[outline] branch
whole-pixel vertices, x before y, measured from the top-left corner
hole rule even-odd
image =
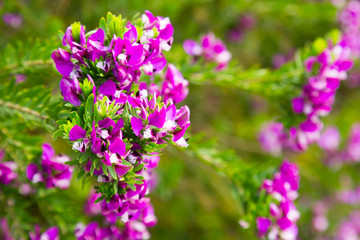
[[[0,105],[2,105],[11,109],[14,109],[20,111],[24,113],[30,114],[38,118],[43,120],[48,119],[48,117],[38,112],[28,108],[21,106],[20,105],[9,102],[5,102],[5,101],[0,99]]]

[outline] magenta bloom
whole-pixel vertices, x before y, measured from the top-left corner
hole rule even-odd
[[[20,28],[23,24],[23,18],[21,14],[17,13],[4,13],[3,16],[3,20],[5,24],[14,28]]]
[[[6,240],[13,240],[16,238],[13,238],[10,232],[9,226],[7,220],[5,218],[1,218],[3,219],[0,219],[0,235],[1,239]]]
[[[17,169],[17,165],[16,163],[12,161],[4,162],[2,161],[5,155],[5,151],[4,150],[0,150],[0,183],[5,184],[10,184],[13,180],[17,178],[17,173],[14,171]]]
[[[343,38],[343,39],[351,48],[351,54],[355,57],[359,57],[360,55],[360,42],[359,40],[360,32],[359,28],[360,24],[360,4],[358,1],[352,0],[347,3],[347,4],[343,9],[338,15],[338,20],[342,26]],[[343,5],[346,2],[342,1]]]
[[[35,233],[31,232],[29,234],[31,240],[40,240],[44,239],[53,240],[58,240],[60,239],[59,235],[59,231],[57,227],[52,227],[47,230],[41,234],[40,227],[41,226],[37,225],[35,227]]]
[[[351,213],[349,217],[341,222],[339,227],[338,227],[336,235],[334,239],[337,240],[357,239],[359,239],[360,233],[360,212],[358,211],[353,211],[355,212]]]
[[[261,145],[263,151],[271,153],[277,155],[281,153],[283,144],[286,140],[286,134],[284,131],[283,124],[279,122],[272,122],[274,123],[270,123],[263,128],[259,134],[258,138]]]
[[[325,150],[328,151],[333,151],[337,150],[340,140],[340,135],[338,129],[334,127],[329,127],[322,133],[318,141],[319,146]]]
[[[79,95],[82,93],[80,87],[78,79],[74,76],[72,79],[68,78],[65,77],[61,79],[60,83],[60,87],[61,93],[63,96],[64,97],[64,101],[68,101],[75,106],[79,106],[81,103],[81,101],[79,99]]]
[[[92,216],[97,215],[101,213],[101,207],[99,203],[95,203],[95,201],[102,195],[94,192],[91,192],[89,197],[85,205],[85,213],[90,216]]]
[[[65,101],[68,101],[75,106],[79,106],[82,93],[79,84],[88,76],[82,72],[81,68],[89,68],[89,64],[94,64],[103,75],[109,76],[108,80],[98,87],[101,94],[108,96],[113,96],[117,90],[129,90],[132,84],[138,82],[142,73],[149,75],[158,73],[165,68],[167,62],[162,52],[170,50],[173,39],[173,28],[169,18],[158,17],[154,17],[149,11],[145,11],[141,19],[144,25],[142,30],[142,34],[140,40],[138,31],[136,27],[130,23],[126,24],[126,29],[123,38],[112,36],[108,40],[103,29],[98,29],[90,34],[86,35],[85,28],[80,25],[78,30],[79,36],[73,36],[72,26],[68,27],[63,38],[63,45],[70,47],[66,50],[60,48],[53,52],[51,56],[58,71],[63,77],[60,83],[60,89]],[[155,29],[158,34],[155,38]]]
[[[353,63],[350,57],[351,47],[344,41],[326,49],[317,56],[309,57],[304,63],[305,70],[309,75],[307,83],[303,88],[302,94],[292,100],[292,108],[296,114],[304,114],[306,119],[297,126],[291,127],[286,135],[286,139],[282,141],[282,148],[287,148],[293,151],[305,151],[309,145],[318,141],[320,146],[328,150],[333,149],[337,146],[338,142],[336,133],[332,130],[325,132],[325,136],[321,139],[321,132],[323,128],[323,123],[320,118],[330,113],[333,104],[335,100],[336,91],[340,85],[340,82],[347,78],[347,73],[351,68]],[[279,150],[279,143],[277,147]]]
[[[266,218],[260,217],[258,218],[257,219],[257,226],[259,233],[259,237],[264,237],[267,232],[269,229],[271,225],[271,220]]]
[[[267,237],[274,239],[282,239],[297,240],[298,230],[296,223],[300,216],[300,215],[293,202],[297,198],[298,194],[297,192],[299,188],[299,176],[298,169],[296,165],[287,161],[284,161],[280,168],[279,172],[275,173],[273,180],[265,180],[262,187],[265,191],[273,197],[276,203],[271,203],[269,211],[272,218],[258,217],[257,219],[258,237]]]
[[[346,151],[347,155],[350,159],[349,160],[356,162],[360,161],[360,125],[358,124],[354,124],[354,125],[352,128],[351,133],[349,139],[347,143]]]
[[[66,162],[70,161],[70,157],[63,155],[56,155],[53,149],[50,144],[45,143],[42,147],[43,151],[41,164],[40,168],[37,164],[32,163],[27,166],[26,172],[28,179],[34,183],[44,182],[47,188],[59,187],[61,189],[65,189],[69,187],[72,175],[73,168],[65,164]]]
[[[215,38],[215,36],[212,32],[202,36],[200,44],[193,40],[185,40],[183,44],[183,48],[188,55],[196,57],[202,56],[206,61],[218,63],[217,64],[216,70],[220,71],[226,68],[228,64],[231,59],[231,54],[226,48],[225,44],[220,40]]]
[[[172,100],[174,104],[181,102],[187,97],[189,90],[188,91],[188,86],[189,82],[183,78],[183,76],[179,70],[173,65],[169,64],[167,68],[167,70],[165,74],[165,79],[162,86],[161,95],[164,96],[164,102],[167,102],[168,100]]]
[[[184,100],[188,94],[188,82],[174,65],[170,64],[166,67],[167,61],[163,53],[170,50],[173,39],[173,27],[168,18],[154,16],[147,10],[135,25],[129,21],[124,25],[124,33],[109,36],[102,28],[86,33],[84,27],[79,24],[74,24],[66,30],[62,44],[67,48],[54,51],[52,55],[56,68],[63,77],[60,83],[60,89],[65,101],[69,101],[73,106],[78,106],[77,111],[81,119],[70,125],[61,124],[65,139],[69,139],[74,150],[80,152],[79,165],[87,174],[95,176],[101,187],[96,189],[96,193],[92,193],[85,207],[85,212],[90,215],[101,214],[107,226],[103,227],[94,222],[85,226],[79,223],[75,232],[77,239],[144,239],[150,236],[147,228],[155,225],[157,220],[147,195],[155,186],[157,181],[154,169],[159,161],[158,153],[169,143],[186,147],[188,143],[184,135],[190,124],[190,112],[187,105],[177,109],[175,104]],[[34,164],[28,166],[28,178],[35,182],[53,182],[56,178],[46,169],[52,169],[53,153],[46,151],[48,161],[40,167]],[[164,81],[141,82],[146,75],[157,75]],[[115,225],[119,221],[125,223],[125,229],[121,232]],[[105,186],[117,189],[116,193],[105,192]],[[91,108],[91,116],[83,115],[84,106],[86,111]],[[165,68],[165,74],[159,74]],[[87,101],[94,96],[94,101]],[[154,76],[150,80],[159,78]],[[49,174],[42,174],[45,170]]]

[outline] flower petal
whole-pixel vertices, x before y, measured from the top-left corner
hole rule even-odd
[[[77,125],[76,125],[70,130],[69,135],[70,142],[71,141],[76,141],[76,140],[84,138],[86,135],[86,131],[79,126]]]

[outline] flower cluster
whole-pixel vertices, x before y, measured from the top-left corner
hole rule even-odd
[[[359,149],[360,145],[360,125],[356,122],[352,127],[350,135],[347,141],[344,149],[339,149],[340,141],[340,135],[338,129],[335,127],[328,127],[321,135],[318,141],[319,146],[324,150],[326,154],[324,161],[327,165],[332,166],[339,166],[344,163],[359,162],[360,160],[360,153]]]
[[[326,217],[329,207],[331,206],[330,202],[326,200],[322,200],[315,203],[313,207],[313,213],[314,215],[312,220],[312,224],[314,229],[319,232],[323,232],[327,230],[329,226],[329,222],[327,216]]]
[[[134,21],[135,25],[120,16],[116,17],[109,13],[106,20],[101,20],[99,29],[85,34],[85,27],[76,22],[67,29],[63,41],[66,50],[60,48],[52,53],[52,57],[58,70],[63,76],[60,83],[60,89],[65,101],[69,101],[78,110],[71,113],[67,119],[59,122],[60,126],[55,135],[69,139],[75,151],[79,153],[78,159],[68,164],[79,166],[80,171],[78,176],[96,176],[98,185],[86,206],[86,212],[91,215],[101,213],[105,218],[106,227],[101,227],[96,223],[92,223],[87,226],[79,225],[76,232],[77,239],[102,239],[106,237],[113,239],[141,239],[148,238],[149,234],[146,228],[155,225],[156,221],[150,201],[147,196],[156,183],[156,175],[153,170],[157,165],[161,151],[169,143],[184,147],[188,145],[184,135],[190,124],[190,111],[186,105],[178,109],[175,104],[184,100],[188,94],[188,82],[174,65],[168,64],[162,52],[170,50],[173,39],[173,28],[168,18],[155,17],[147,10],[141,18]],[[118,230],[115,225],[118,220],[124,223],[124,229]],[[152,77],[146,80],[147,75]],[[162,69],[166,69],[163,75]]]
[[[90,223],[86,226],[81,223],[78,224],[75,230],[75,234],[78,240],[91,239],[105,239],[135,240],[150,239],[150,234],[146,228],[156,226],[157,220],[154,214],[154,210],[151,204],[143,203],[144,207],[137,213],[135,219],[134,217],[128,221],[124,225],[124,229],[120,230],[118,228],[114,223],[110,223],[105,227],[101,227],[95,222]],[[101,204],[92,202],[92,210],[96,209],[100,210],[103,206],[99,206]],[[107,221],[111,220],[107,217]],[[135,206],[133,204],[130,208]],[[92,211],[91,214],[95,214]]]
[[[8,12],[3,14],[2,18],[5,24],[11,27],[16,29],[20,28],[23,24],[23,18],[21,14],[19,13],[12,13]]]
[[[108,14],[108,21],[116,22],[116,28],[106,24],[104,18],[102,26],[87,37],[86,38],[85,28],[78,23],[75,23],[66,30],[63,40],[63,44],[68,50],[60,49],[54,51],[51,57],[54,61],[57,69],[63,76],[60,83],[60,88],[65,101],[68,101],[78,107],[81,103],[81,91],[78,78],[85,78],[86,74],[90,74],[96,82],[110,79],[114,84],[109,83],[101,89],[105,91],[110,91],[115,88],[115,83],[118,90],[124,90],[129,91],[133,83],[138,83],[141,75],[141,71],[148,75],[152,75],[159,72],[165,68],[167,62],[162,52],[170,50],[173,39],[173,28],[168,18],[159,17],[155,17],[147,10],[142,17],[141,31],[135,26],[130,23],[126,23],[125,19]],[[114,88],[106,90],[106,86]]]
[[[356,58],[360,57],[360,6],[360,2],[355,0],[350,0],[347,4],[343,9],[338,15],[338,19],[342,27],[343,34],[343,38],[348,44],[352,50],[351,53]]]
[[[285,133],[283,124],[279,122],[271,122],[263,127],[258,136],[259,141],[261,145],[263,151],[271,153],[275,155],[279,155],[281,153],[282,149],[283,146],[287,139],[286,133]]]
[[[298,229],[296,223],[300,215],[295,206],[293,201],[298,197],[299,179],[298,167],[294,164],[286,161],[280,166],[280,171],[275,174],[273,180],[265,180],[262,187],[266,192],[272,196],[274,201],[270,205],[270,218],[262,217],[257,217],[257,225],[259,237],[268,237],[268,239],[281,240],[297,240]]]
[[[52,227],[45,231],[46,232],[41,233],[40,228],[41,227],[37,225],[36,227],[35,225],[35,233],[31,232],[29,233],[30,239],[31,240],[41,240],[45,239],[50,240],[58,240],[60,239],[59,235],[59,231],[57,227]]]
[[[339,192],[337,195],[337,200],[338,200],[343,203],[350,205],[356,205],[360,203],[360,187],[355,188],[357,189],[352,190],[348,190]]]
[[[355,239],[359,239],[360,233],[360,213],[359,211],[355,211],[345,220],[343,220],[338,228],[335,240],[340,240]]]
[[[5,156],[5,152],[4,150],[0,150],[0,183],[4,184],[8,184],[12,182],[13,180],[17,178],[17,174],[15,171],[17,167],[16,163],[12,161],[5,162],[1,161],[3,160]]]
[[[65,189],[69,187],[73,171],[73,167],[67,165],[66,162],[70,161],[69,157],[65,155],[55,155],[55,152],[49,143],[45,143],[42,147],[43,151],[42,156],[41,166],[35,165],[37,164],[32,163],[27,166],[26,173],[29,180],[33,183],[44,182],[47,189],[48,188],[52,188],[57,187],[61,189]]]
[[[158,156],[151,155],[152,151],[158,152],[164,143],[172,141],[181,146],[188,146],[183,136],[189,125],[189,109],[185,106],[177,110],[174,104],[168,105],[156,101],[155,95],[150,99],[143,97],[147,90],[142,90],[139,96],[123,96],[125,104],[118,104],[116,113],[114,117],[107,117],[97,122],[93,121],[92,128],[87,131],[78,125],[73,126],[69,132],[69,138],[73,143],[73,149],[83,152],[85,157],[90,155],[89,159],[85,159],[83,165],[84,171],[97,175],[100,185],[97,190],[103,194],[97,199],[101,199],[101,212],[109,223],[113,224],[119,219],[124,222],[137,220],[149,206],[150,199],[145,197],[154,183],[152,169],[157,166]],[[116,191],[108,191],[109,186]],[[137,225],[145,223],[139,221]],[[102,100],[109,101],[106,97]],[[95,165],[101,166],[96,169]],[[114,101],[118,100],[114,96]],[[94,104],[96,109],[98,105]]]
[[[353,63],[350,59],[350,49],[344,41],[331,48],[325,49],[319,56],[308,58],[305,63],[306,71],[311,75],[308,79],[308,83],[304,86],[302,96],[293,99],[292,104],[294,112],[298,114],[306,114],[306,120],[302,122],[298,128],[290,128],[290,143],[293,150],[301,151],[306,149],[309,144],[319,140],[320,132],[324,126],[319,117],[326,115],[330,112],[335,99],[336,90],[338,89],[341,80],[345,80],[347,77],[347,71],[352,67]]]
[[[11,234],[10,232],[9,225],[6,219],[7,218],[4,218],[0,219],[0,235],[1,239],[6,240],[14,240],[14,239]]]
[[[106,239],[113,240],[118,239],[122,239],[121,236],[120,230],[115,226],[105,227],[101,228],[98,224],[97,222],[92,222],[85,226],[84,224],[80,223],[77,224],[75,230],[75,235],[78,240],[83,240],[90,239],[97,240]]]
[[[345,151],[342,155],[346,158],[343,160],[347,160],[353,162],[359,162],[360,160],[360,124],[357,123],[352,126],[352,127],[349,139],[348,139]]]
[[[288,148],[294,151],[302,151],[306,150],[308,145],[319,140],[321,131],[323,128],[323,124],[320,117],[329,114],[330,111],[335,100],[335,95],[341,81],[347,79],[347,71],[352,67],[353,63],[350,59],[350,54],[351,50],[345,41],[341,41],[340,43],[332,47],[325,49],[320,55],[309,57],[305,62],[305,70],[309,75],[307,83],[303,88],[301,96],[297,97],[292,100],[292,105],[293,111],[297,114],[304,114],[306,118],[298,127],[294,126],[290,128],[285,141],[282,140],[282,148]],[[284,133],[282,133],[280,128],[272,129],[266,129],[268,133],[272,131],[274,135],[282,137]],[[266,150],[266,146],[262,148]],[[261,143],[264,144],[263,140]]]
[[[156,225],[157,221],[154,211],[149,198],[138,195],[143,193],[137,193],[134,191],[130,191],[126,194],[115,194],[108,203],[104,200],[100,202],[95,201],[101,197],[101,194],[92,192],[85,206],[85,213],[91,216],[97,215],[101,213],[105,218],[106,227],[99,227],[97,223],[92,223],[87,226],[85,226],[79,223],[75,234],[79,240],[91,237],[94,239],[102,239],[106,236],[110,239],[130,239],[134,240],[147,239],[151,237],[146,227],[152,227]],[[154,174],[153,170],[157,165],[159,158],[157,155],[152,157],[146,157],[146,160],[148,168],[143,173],[144,179],[146,180],[147,188],[141,189],[148,191],[154,187]],[[118,217],[125,223],[124,228],[120,231],[115,224]]]
[[[194,61],[201,56],[203,57],[205,61],[212,62],[217,63],[216,70],[220,71],[225,69],[228,65],[228,64],[231,59],[231,53],[227,50],[225,45],[220,39],[216,39],[215,35],[213,33],[209,33],[201,36],[200,44],[193,40],[189,39],[184,41],[183,46],[184,49],[187,54],[194,57]]]
[[[340,141],[340,134],[337,128],[332,126],[325,129],[321,135],[318,140],[318,143],[320,147],[328,152],[332,152],[336,151],[339,145]]]

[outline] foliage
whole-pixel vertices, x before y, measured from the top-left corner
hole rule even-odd
[[[127,104],[121,107],[124,111],[118,115],[120,106],[107,96],[94,104],[93,86],[100,87],[113,73],[100,70],[97,65],[106,59],[88,60],[80,70],[91,77],[80,80],[81,95],[79,108],[64,102],[59,89],[60,77],[50,56],[52,52],[62,46],[61,41],[67,26],[72,22],[72,35],[76,41],[80,41],[81,22],[86,23],[86,30],[103,29],[106,37],[103,45],[109,45],[113,35],[123,38],[128,22],[124,17],[105,13],[109,11],[131,17],[138,33],[137,42],[144,35],[141,15],[147,8],[157,15],[168,16],[175,30],[171,52],[164,52],[167,62],[175,65],[189,82],[189,96],[184,102],[191,110],[191,128],[185,136],[189,144],[184,150],[172,145],[164,151],[159,164],[158,186],[151,195],[159,225],[151,230],[152,239],[257,239],[256,222],[258,216],[269,217],[269,205],[274,199],[260,190],[264,180],[272,178],[285,157],[299,165],[301,178],[298,205],[301,215],[299,222],[299,236],[303,239],[314,239],[322,234],[315,231],[312,223],[315,201],[334,198],[343,190],[355,189],[358,184],[358,164],[328,167],[321,161],[329,156],[327,152],[316,146],[311,146],[306,153],[297,154],[286,152],[282,156],[265,154],[256,138],[263,124],[272,120],[281,121],[285,127],[296,126],[305,118],[293,111],[291,104],[293,98],[300,95],[310,75],[305,69],[305,60],[338,43],[341,37],[336,18],[338,9],[327,1],[289,1],[281,0],[239,1],[233,0],[211,1],[105,1],[101,3],[91,0],[42,2],[44,1],[6,1],[1,6],[0,13],[20,13],[24,24],[18,28],[1,21],[0,59],[0,148],[7,152],[2,162],[16,161],[18,178],[9,185],[0,184],[0,218],[6,218],[15,239],[27,238],[38,223],[43,231],[52,226],[59,227],[61,239],[74,239],[75,224],[104,220],[96,216],[85,216],[83,207],[96,181],[95,170],[101,170],[117,181],[97,184],[97,191],[105,194],[96,201],[109,200],[121,189],[116,186],[123,179],[133,191],[144,178],[139,174],[146,165],[129,165],[130,169],[122,179],[118,178],[113,165],[108,166],[101,162],[102,158],[90,151],[74,153],[68,143],[69,133],[76,124],[89,134],[96,123],[107,118],[124,120],[123,139],[128,151],[135,141],[143,150],[142,154],[162,152],[168,143],[173,143],[170,137],[165,144],[152,144],[143,139],[139,140],[131,128],[131,117],[139,117],[139,110]],[[76,166],[70,189],[48,189],[39,185],[33,185],[26,175],[26,166],[41,159],[41,145],[45,142],[52,142],[57,153],[69,154],[72,160],[66,164]],[[195,60],[184,52],[182,44],[186,38],[199,39],[199,34],[214,31],[218,37],[225,40],[233,58],[226,70],[215,71],[216,64],[200,59]],[[352,125],[360,117],[355,105],[359,99],[358,88],[343,86],[342,82],[332,113],[324,119],[325,126],[335,125],[340,129],[341,141],[340,148],[345,149]],[[352,207],[334,202],[337,207],[329,210],[329,227],[324,235],[334,236],[341,217],[352,212]],[[291,60],[277,69],[273,65],[274,54],[285,54],[293,53]],[[160,84],[165,73],[149,77],[142,74],[140,82]],[[256,19],[255,25],[246,29],[240,19],[248,13]],[[229,34],[240,27],[242,36],[234,41]],[[22,194],[23,184],[31,185],[33,193]],[[237,223],[240,219],[249,224],[249,229],[244,229]],[[92,161],[90,172],[86,172],[83,166]],[[161,108],[166,105],[159,97],[156,104]],[[135,86],[130,89],[135,94],[139,89]],[[359,63],[355,62],[353,69],[355,73]],[[160,33],[154,27],[154,37]],[[95,30],[87,33],[88,38]],[[4,230],[0,228],[0,237]]]

